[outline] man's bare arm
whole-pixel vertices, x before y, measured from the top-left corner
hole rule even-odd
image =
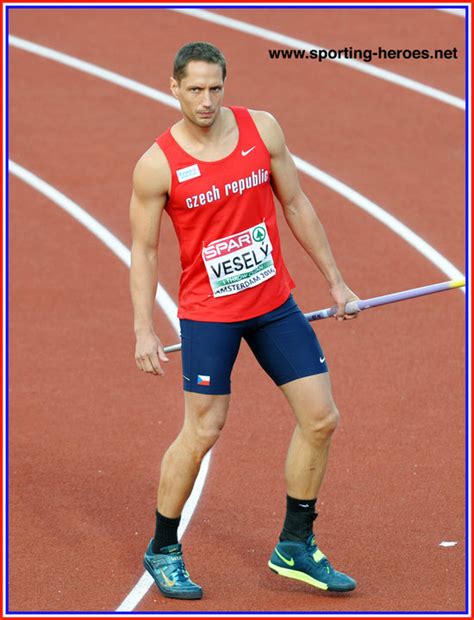
[[[348,315],[344,313],[345,303],[358,298],[346,285],[339,271],[324,229],[313,207],[301,188],[296,167],[287,147],[282,130],[276,120],[269,114],[265,112],[254,112],[253,116],[262,137],[269,151],[271,158],[271,166],[272,184],[274,192],[282,206],[287,222],[295,237],[313,260],[328,282],[331,295],[338,305],[337,318],[353,318],[357,315]]]
[[[166,203],[169,180],[169,170],[164,156],[157,146],[153,145],[138,162],[135,168],[133,178],[133,190],[130,205],[130,217],[132,237],[130,286],[134,315],[134,326],[136,337],[135,357],[137,365],[141,370],[155,374],[164,374],[160,361],[168,361],[161,342],[154,329],[153,322],[153,310],[158,280],[158,249],[160,226],[163,209]]]

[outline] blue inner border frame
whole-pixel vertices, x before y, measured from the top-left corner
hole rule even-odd
[[[5,285],[5,335],[4,340],[6,349],[4,357],[5,363],[5,436],[3,440],[5,444],[4,465],[4,477],[3,481],[6,504],[3,509],[5,523],[4,556],[5,576],[4,591],[6,612],[8,613],[9,605],[9,566],[8,562],[9,520],[9,418],[10,411],[9,404],[9,307],[9,208],[9,154],[10,150],[9,137],[9,77],[8,73],[9,65],[9,49],[8,36],[10,31],[9,26],[9,8],[5,9],[5,26],[6,38],[4,44],[5,72],[5,146],[6,150],[5,165],[5,224],[5,252],[4,263]]]
[[[471,583],[470,566],[471,554],[469,524],[471,520],[471,505],[469,501],[471,489],[470,483],[471,467],[470,457],[471,433],[471,422],[469,406],[470,400],[470,386],[469,381],[471,374],[470,370],[469,345],[471,338],[469,316],[469,300],[471,295],[469,249],[469,233],[471,229],[471,213],[469,208],[470,194],[470,177],[471,165],[469,147],[469,137],[471,133],[470,120],[470,96],[469,83],[471,58],[469,52],[471,48],[469,34],[470,11],[466,8],[465,19],[465,41],[466,45],[465,64],[465,99],[466,103],[465,120],[465,206],[466,216],[465,239],[465,250],[466,254],[465,267],[466,278],[465,313],[466,326],[465,328],[466,364],[465,387],[465,436],[466,440],[465,455],[465,500],[466,504],[465,521],[465,538],[466,542],[465,563],[466,586],[465,599],[465,606],[467,611],[469,604],[469,584]]]
[[[5,159],[6,174],[5,237],[5,287],[6,291],[5,308],[5,374],[6,388],[5,401],[6,405],[5,420],[5,496],[6,504],[4,508],[5,520],[5,570],[6,585],[5,590],[6,616],[57,617],[77,616],[81,617],[96,616],[176,616],[180,617],[193,616],[199,617],[280,616],[290,617],[307,616],[343,616],[348,617],[371,616],[383,616],[423,618],[433,616],[463,617],[469,613],[471,575],[469,570],[471,554],[469,525],[471,516],[470,495],[470,450],[471,426],[469,413],[470,387],[469,381],[470,375],[469,345],[470,341],[469,310],[470,285],[469,234],[471,223],[471,215],[469,210],[470,188],[470,154],[469,150],[470,120],[469,78],[470,74],[470,56],[469,21],[471,5],[444,4],[395,4],[387,5],[369,4],[345,5],[302,3],[280,5],[270,3],[250,6],[245,4],[218,3],[120,4],[99,4],[78,6],[69,4],[57,4],[44,2],[36,5],[11,4],[5,7],[5,29],[7,35],[4,48],[6,70],[5,91],[5,139],[7,155]],[[230,611],[178,611],[156,612],[138,611],[123,612],[113,611],[13,611],[9,610],[9,568],[8,564],[9,508],[9,365],[9,262],[9,176],[8,172],[9,138],[9,117],[8,112],[9,90],[9,53],[8,36],[10,32],[9,25],[9,14],[11,10],[24,9],[37,10],[66,8],[75,10],[86,9],[169,9],[174,8],[219,9],[323,9],[343,10],[354,9],[435,9],[444,8],[465,10],[465,42],[466,46],[465,65],[465,216],[466,220],[465,243],[465,271],[466,275],[465,318],[466,322],[465,333],[466,357],[465,384],[465,508],[465,609],[461,611],[427,611],[423,612],[403,611],[285,611],[256,611],[252,612]]]

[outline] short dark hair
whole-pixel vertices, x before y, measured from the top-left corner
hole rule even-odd
[[[226,64],[225,57],[219,49],[210,43],[204,42],[193,42],[187,44],[180,48],[175,57],[173,67],[173,76],[178,82],[186,76],[186,68],[189,62],[194,61],[203,61],[209,63],[221,65],[223,81],[226,77]]]

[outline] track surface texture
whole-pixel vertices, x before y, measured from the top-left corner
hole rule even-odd
[[[368,311],[352,323],[321,322],[314,325],[328,359],[341,422],[334,438],[328,471],[318,503],[317,541],[336,567],[356,577],[359,587],[350,595],[331,595],[273,574],[265,565],[281,528],[285,500],[283,466],[293,421],[283,398],[244,346],[234,370],[232,403],[227,426],[213,452],[204,491],[183,540],[188,569],[206,592],[201,602],[162,599],[154,585],[135,608],[139,612],[266,611],[270,612],[463,611],[465,607],[465,296],[456,291]],[[102,243],[44,196],[11,174],[9,211],[10,355],[9,466],[9,610],[14,611],[114,611],[143,574],[142,555],[153,530],[155,493],[161,456],[178,431],[182,415],[180,358],[174,354],[163,378],[144,375],[136,369],[127,268]],[[190,16],[161,9],[23,9],[10,10],[9,33],[102,66],[167,93],[173,53],[188,40],[209,40],[224,50],[229,68],[225,102],[270,111],[280,120],[291,152],[349,185],[403,222],[465,272],[464,113],[457,108],[330,61],[270,60],[266,50],[284,46]],[[179,118],[177,110],[55,62],[10,46],[10,158],[75,200],[129,247],[128,207],[134,163],[159,133]],[[215,10],[221,14],[329,48],[458,48],[460,60],[378,61],[378,66],[464,98],[464,19],[429,9],[268,9]],[[323,221],[345,280],[363,298],[450,279],[392,231],[335,192],[301,173],[302,184]],[[298,284],[294,296],[306,312],[332,304],[324,281],[294,239],[279,212],[281,238],[288,268]],[[165,219],[160,252],[160,281],[176,301],[180,268],[174,232]],[[157,306],[157,329],[165,344],[176,342],[176,332]],[[455,547],[440,547],[441,541],[456,541]]]

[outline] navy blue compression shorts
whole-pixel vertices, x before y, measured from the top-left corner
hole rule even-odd
[[[316,335],[291,295],[287,301],[276,309],[257,317],[239,322],[208,322],[185,319],[180,319],[182,350],[183,386],[185,391],[218,395],[231,394],[231,372],[239,350],[241,339],[244,338],[261,366],[278,386],[300,378],[329,371],[326,360]]]

